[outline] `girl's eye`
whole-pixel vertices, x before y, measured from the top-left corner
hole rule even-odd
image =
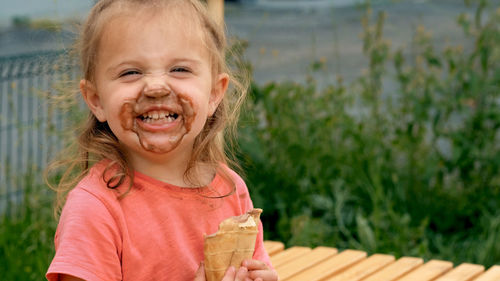
[[[125,71],[121,73],[120,73],[119,77],[122,77],[134,75],[141,75],[142,73],[140,71],[136,70],[128,70],[126,71]]]
[[[189,69],[188,69],[184,67],[176,67],[174,68],[170,71],[175,72],[186,72],[186,73],[190,72]]]

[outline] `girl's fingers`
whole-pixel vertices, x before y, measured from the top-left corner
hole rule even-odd
[[[202,261],[195,275],[194,281],[206,281],[205,276],[204,264]]]
[[[256,270],[264,270],[269,269],[268,265],[264,262],[257,260],[253,260],[253,259],[251,260],[244,260],[242,264],[242,266],[246,267],[249,271]]]
[[[264,281],[262,280],[271,281],[276,281],[278,280],[278,276],[276,272],[276,271],[268,269],[266,270],[259,270],[249,271],[249,277],[253,280],[255,281],[259,280]]]
[[[232,266],[228,268],[222,280],[223,281],[233,281],[235,277],[236,273],[236,271],[234,267]]]
[[[248,269],[245,267],[240,267],[238,271],[232,266],[230,267],[229,267],[222,281],[246,281],[246,279],[248,276]]]
[[[243,267],[240,267],[236,274],[235,279],[235,281],[245,281],[248,276],[248,270],[247,268],[242,266]]]
[[[243,261],[242,266],[248,268],[249,278],[255,281],[277,281],[278,277],[277,272],[273,270],[269,268],[269,267],[265,262],[257,260],[247,260]]]

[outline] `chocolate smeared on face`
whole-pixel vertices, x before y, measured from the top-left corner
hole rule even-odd
[[[134,125],[134,118],[132,117],[134,114],[134,101],[126,101],[124,105],[122,106],[119,117],[120,115],[121,126],[122,126],[124,130],[132,130]]]
[[[184,125],[188,133],[191,129],[192,124],[195,118],[194,118],[196,114],[195,113],[193,106],[192,100],[187,97],[179,96],[179,101],[183,111],[187,117],[185,120]]]
[[[131,99],[126,101],[123,105],[120,112],[120,120],[122,128],[133,132],[137,135],[141,145],[145,150],[156,153],[166,153],[171,151],[177,147],[185,135],[189,133],[196,115],[193,102],[187,95],[178,94],[171,92],[161,95],[141,95],[135,100]]]

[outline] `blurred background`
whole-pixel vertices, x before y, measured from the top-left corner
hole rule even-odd
[[[500,167],[500,1],[496,0],[372,0],[241,0],[225,2],[225,17],[232,53],[228,60],[236,70],[252,73],[252,87],[240,121],[237,158],[256,206],[264,209],[265,239],[284,241],[286,245],[329,246],[392,254],[398,257],[404,255],[490,265],[500,264]],[[73,0],[0,0],[0,271],[6,280],[41,280],[53,255],[53,238],[56,222],[52,214],[53,194],[43,182],[42,173],[47,164],[70,140],[72,129],[84,113],[79,101],[54,102],[58,92],[79,77],[76,61],[68,56],[79,24],[95,1]]]

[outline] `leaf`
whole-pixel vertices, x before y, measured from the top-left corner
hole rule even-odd
[[[366,250],[370,252],[374,252],[376,248],[376,243],[374,233],[372,229],[369,224],[368,220],[360,213],[362,212],[357,212],[356,216],[357,230],[361,244],[365,247]]]

